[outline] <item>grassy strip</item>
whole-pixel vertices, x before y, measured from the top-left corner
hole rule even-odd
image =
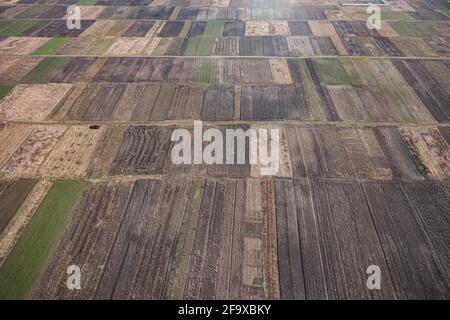
[[[397,21],[393,21],[389,23],[399,35],[403,37],[430,37],[437,36],[437,32],[430,27],[430,26],[425,23],[421,22],[413,22]]]
[[[340,60],[336,59],[315,59],[314,62],[316,64],[319,74],[321,80],[324,84],[329,85],[351,85],[351,81]]]
[[[46,83],[50,81],[57,73],[64,69],[65,64],[69,62],[71,58],[67,57],[48,57],[43,60],[30,71],[21,81],[21,83],[33,84],[34,83]]]
[[[56,38],[51,38],[51,39],[36,50],[34,51],[32,55],[48,55],[52,53],[58,48],[62,45],[69,41],[69,38],[65,37],[54,37]]]
[[[57,180],[52,186],[28,224],[13,250],[7,258],[0,270],[0,299],[23,299],[28,296],[51,254],[55,244],[68,221],[71,212],[80,199],[84,190],[86,183],[82,181],[66,180]]]
[[[440,9],[440,11],[450,17],[450,9]]]
[[[208,37],[193,37],[189,39],[189,40],[187,48],[184,54],[186,56],[193,56],[208,55],[211,53],[213,45],[214,45],[214,38]]]
[[[405,12],[397,11],[382,11],[380,16],[382,20],[406,21],[410,21],[414,19],[406,13]]]
[[[97,1],[98,0],[79,0],[78,3],[80,5],[95,5]]]
[[[204,36],[209,36],[218,37],[222,36],[223,30],[225,23],[222,21],[208,21],[204,31]]]
[[[189,267],[189,255],[184,254],[187,252],[191,252],[195,239],[195,234],[204,185],[204,181],[197,180],[192,183],[189,192],[189,204],[187,205],[185,218],[182,223],[180,230],[179,236],[177,240],[174,255],[174,261],[172,265],[171,276],[168,287],[168,296],[172,299],[183,299],[183,283],[182,283],[185,272]]]
[[[12,85],[0,85],[0,100],[1,100],[11,91],[14,86]]]
[[[21,81],[23,83],[39,83],[39,79],[41,79],[41,75],[48,69],[49,69],[54,62],[56,58],[46,58],[43,60],[30,71]]]
[[[16,36],[20,36],[30,29],[38,23],[38,21],[32,20],[16,20],[18,21],[13,21],[10,23],[0,31],[0,37]]]

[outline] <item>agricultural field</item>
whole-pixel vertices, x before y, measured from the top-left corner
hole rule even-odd
[[[450,3],[445,0],[401,0],[371,1],[381,7],[380,29],[368,29],[365,0],[0,0],[0,300],[14,299],[450,299]],[[204,128],[224,134],[229,130],[277,130],[279,134],[279,167],[275,175],[262,175],[261,164],[249,162],[253,150],[245,144],[245,163],[212,163],[174,164],[172,153],[176,143],[170,136],[179,128],[195,136],[195,122],[201,120]],[[380,288],[373,290],[367,286],[368,266],[377,266],[382,275]],[[79,6],[80,28],[68,29],[69,5]],[[80,289],[68,287],[69,267],[80,268]]]

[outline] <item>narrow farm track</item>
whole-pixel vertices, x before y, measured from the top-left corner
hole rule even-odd
[[[366,6],[352,6],[366,1],[328,0],[0,0],[0,299],[450,299],[450,3],[445,0],[386,0],[381,7],[381,28],[368,30]],[[279,168],[274,176],[262,175],[262,164],[174,164],[170,153],[175,145],[170,136],[178,128],[195,135],[195,120],[202,120],[204,129],[213,128],[224,134],[227,129],[279,129]],[[381,288],[373,291],[366,286],[368,267],[376,265],[381,269]],[[80,5],[81,28],[68,29],[68,5]],[[69,265],[81,268],[80,291],[67,287]],[[252,151],[247,144],[243,150],[247,161]]]

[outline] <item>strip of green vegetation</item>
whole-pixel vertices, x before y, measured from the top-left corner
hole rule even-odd
[[[165,84],[160,87],[158,94],[158,97],[153,109],[152,109],[150,118],[153,120],[159,120],[166,119],[168,115],[170,108],[169,106],[175,90],[175,86],[172,84]]]
[[[65,64],[69,62],[70,58],[66,57],[48,57],[43,60],[28,73],[21,81],[21,83],[33,84],[34,83],[46,83],[61,70],[63,70]]]
[[[253,8],[251,12],[251,20],[274,20],[275,18],[273,13],[274,11],[269,9],[263,8]]]
[[[196,81],[200,83],[215,84],[219,83],[220,79],[219,64],[217,59],[205,59],[196,71],[194,78],[194,81]]]
[[[0,32],[5,28],[9,26],[13,21],[4,20],[0,20]]]
[[[289,1],[287,0],[269,0],[269,8],[277,8],[286,7],[289,3]]]
[[[44,44],[39,48],[33,52],[33,55],[48,55],[52,53],[58,48],[62,45],[69,41],[69,38],[65,37],[54,37],[56,38],[51,38],[49,41]]]
[[[41,74],[45,73],[46,70],[50,69],[56,58],[47,58],[43,60],[30,71],[22,80],[23,83],[38,83],[40,78],[41,78]]]
[[[450,17],[450,9],[441,9],[440,11]]]
[[[12,85],[0,85],[0,100],[1,100],[11,91],[14,86]]]
[[[382,20],[389,20],[393,21],[397,20],[400,21],[410,21],[414,19],[411,16],[404,12],[398,11],[382,11],[380,15]]]
[[[224,26],[224,22],[222,21],[208,21],[204,31],[204,36],[216,36],[218,37],[222,35],[223,30]]]
[[[39,23],[39,21],[35,20],[17,20],[15,21],[8,21],[11,23],[9,23],[1,30],[0,31],[0,37],[16,36],[20,36],[24,34],[26,32],[31,29]]]
[[[436,36],[437,32],[430,27],[426,22],[412,22],[397,21],[393,22],[390,22],[390,24],[394,29],[394,30],[398,32],[400,36],[407,37],[429,37]]]
[[[86,186],[86,182],[70,180],[59,180],[53,184],[15,246],[0,269],[0,299],[23,299],[28,296],[52,252],[55,245],[68,221],[70,214],[75,206],[79,201]]]
[[[164,53],[166,55],[175,55],[180,56],[178,55],[183,55],[183,51],[185,50],[185,41],[188,41],[184,38],[172,38],[167,48]]]
[[[188,44],[187,48],[184,54],[186,56],[193,56],[210,55],[214,42],[214,38],[208,37],[191,37]]]
[[[314,61],[317,67],[321,81],[327,85],[351,85],[351,81],[340,60],[338,59],[315,59]]]
[[[97,1],[98,0],[79,0],[78,3],[80,5],[95,5]]]
[[[191,199],[187,207],[186,218],[182,223],[178,239],[177,240],[174,255],[173,269],[172,274],[174,275],[170,280],[168,287],[168,296],[172,299],[182,299],[183,285],[183,276],[189,265],[189,257],[183,252],[191,252],[195,239],[195,234],[198,216],[204,186],[204,182],[200,180],[192,182],[189,193],[189,199]]]

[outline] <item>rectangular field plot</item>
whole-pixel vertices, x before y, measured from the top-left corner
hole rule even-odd
[[[33,187],[37,180],[27,179],[20,179],[18,180],[0,180],[0,234],[3,234],[3,232],[10,221],[14,216],[14,215]]]
[[[379,108],[385,108],[385,110],[372,110],[372,108],[367,108],[369,112],[375,113],[372,117],[376,119],[379,117],[376,113],[381,114],[385,113],[387,117],[394,117],[401,121],[410,122],[433,122],[434,118],[419,98],[405,80],[402,75],[393,63],[387,60],[368,60],[364,61],[360,60],[351,59],[343,61],[344,68],[353,86],[360,87],[361,94],[360,97],[363,103],[372,103],[372,106],[377,100],[384,99],[377,104]],[[378,93],[376,97],[373,91]]]
[[[422,222],[418,223],[418,219],[426,219],[422,207],[418,213],[421,217],[415,217],[416,212],[412,209],[407,197],[411,196],[411,191],[407,191],[405,196],[400,185],[388,183],[384,184],[366,183],[363,188],[368,200],[375,226],[379,235],[379,240],[383,247],[386,258],[391,264],[390,270],[392,281],[399,284],[396,291],[399,298],[415,299],[419,298],[423,299],[433,297],[437,299],[446,299],[449,293],[446,287],[448,274],[442,267],[441,261],[446,258],[437,241],[442,241],[448,234],[444,233],[449,224],[444,221],[441,231],[432,231],[429,224],[424,228]],[[428,202],[428,210],[432,210],[436,215],[440,214],[438,209],[432,209],[432,205]],[[448,200],[448,192],[443,196]],[[440,217],[436,217],[434,222],[439,221]],[[422,285],[425,283],[431,283],[434,285]],[[416,193],[415,202],[419,200]],[[426,199],[427,193],[422,196]],[[429,242],[430,237],[434,242]]]
[[[279,298],[276,243],[274,196],[273,184],[269,181],[249,181],[233,180],[220,182],[209,180],[177,180],[138,180],[131,185],[127,183],[94,184],[87,189],[67,228],[61,238],[45,270],[33,290],[33,297],[122,299],[153,298],[218,298]],[[67,263],[75,263],[83,268],[85,276],[90,279],[85,290],[67,290],[64,272]],[[108,228],[94,233],[92,231],[100,221],[108,221]],[[85,213],[88,209],[91,213],[88,219]],[[242,196],[236,199],[236,193]]]
[[[3,299],[25,299],[30,293],[41,272],[44,268],[48,258],[51,254],[55,243],[59,237],[69,219],[69,215],[79,200],[85,187],[85,183],[80,181],[56,181],[50,189],[37,210],[26,227],[17,243],[0,268],[0,297]]]
[[[309,181],[276,181],[276,190],[278,249],[281,299],[301,299],[306,297],[310,299],[348,299],[354,296],[370,299],[444,298],[450,293],[445,287],[446,275],[439,260],[432,250],[442,249],[441,244],[446,231],[436,233],[433,248],[426,238],[433,233],[425,235],[409,207],[410,203],[400,185],[388,183],[366,183],[362,186],[354,182],[335,182],[314,179]],[[384,274],[384,286],[379,290],[365,291],[366,267],[373,264],[378,265]],[[439,251],[442,259],[446,259],[446,253]],[[425,287],[423,283],[434,283]],[[430,225],[426,232],[432,230]]]
[[[400,184],[311,179],[307,180],[220,180],[188,179],[138,180],[131,182],[95,183],[87,188],[57,244],[42,274],[35,283],[31,294],[32,298],[99,299],[241,299],[347,299],[353,297],[369,299],[447,298],[444,262],[447,256],[443,246],[446,238],[445,230],[427,222],[423,228],[407,208],[413,204],[423,222],[428,221],[427,210],[434,208],[445,212],[445,199],[449,199],[448,190],[443,184],[426,184],[419,190],[416,184],[405,184],[403,190]],[[73,262],[81,267],[85,278],[89,280],[83,290],[67,290],[64,270]],[[383,273],[384,285],[381,290],[366,290],[366,267],[373,264],[379,265]],[[395,198],[396,209],[379,211],[377,205],[380,197]],[[424,201],[411,203],[409,198],[419,192],[423,195]],[[437,192],[443,199],[435,203],[430,197]],[[106,221],[108,226],[99,229],[98,224]],[[417,265],[417,258],[428,263]],[[387,241],[390,237],[398,239],[395,243]],[[432,283],[436,285],[424,287],[422,283]],[[401,238],[410,240],[401,245]],[[402,276],[403,271],[408,271],[408,276]],[[446,229],[449,223],[442,221]]]
[[[65,57],[52,57],[50,58],[46,58],[33,68],[21,81],[23,83],[69,83],[77,81],[81,76],[94,62],[96,58],[78,57],[73,58]]]
[[[403,139],[398,128],[377,128],[373,129],[367,128],[323,128],[319,129],[309,128],[294,127],[287,129],[293,168],[294,177],[316,177],[345,178],[356,177],[366,179],[390,180],[394,178],[409,180],[422,180],[426,178],[436,179],[436,173],[443,175],[442,170],[446,170],[445,160],[449,152],[448,146],[443,142],[442,137],[438,136],[441,140],[430,142],[428,148],[422,147],[420,154],[412,148],[420,148],[419,144],[413,144],[410,148],[407,137]],[[440,155],[440,166],[431,162],[423,155],[433,152]],[[435,175],[419,161],[425,161],[428,166],[436,165]]]
[[[0,119],[5,120],[17,120],[34,121],[45,120],[56,106],[63,98],[69,90],[71,86],[70,84],[47,84],[25,85],[20,84],[16,86],[0,103]]]
[[[172,130],[169,128],[143,127],[130,127],[124,134],[122,142],[113,162],[110,172],[113,175],[136,175],[161,173],[166,160],[170,157],[169,153],[171,144],[170,137]]]
[[[1,172],[7,176],[33,176],[37,175],[41,166],[51,151],[58,142],[58,141],[63,135],[67,128],[63,126],[36,126],[33,130],[14,153],[4,167]]]
[[[21,0],[0,0],[0,299],[210,300],[450,300],[450,4],[446,0]],[[378,19],[367,11],[370,2],[381,5],[380,27],[369,27]],[[75,275],[73,265],[81,268],[80,290],[68,289]],[[81,28],[77,27],[76,12],[66,11],[73,5],[80,9]],[[381,288],[376,287],[378,267],[381,273]]]
[[[68,265],[75,263],[82,268],[84,276],[87,281],[83,291],[85,297],[93,295],[100,280],[101,275],[99,266],[106,264],[109,252],[119,227],[130,192],[130,184],[126,183],[116,184],[97,184],[88,187],[76,209],[75,209],[68,225],[55,249],[54,253],[33,291],[33,297],[74,298],[81,292],[77,290],[67,290],[65,278],[65,271]],[[107,222],[107,227],[96,230],[96,225],[102,221]]]
[[[15,84],[38,64],[42,61],[42,58],[34,57],[7,56],[6,56],[0,56],[0,84]]]
[[[305,88],[300,85],[259,86],[247,85],[241,87],[241,101],[240,105],[241,111],[241,117],[243,120],[250,119],[261,120],[290,119],[315,120],[319,120],[323,119],[323,111],[315,105],[311,103],[310,96],[314,96],[315,92],[305,92]]]
[[[85,176],[90,161],[93,155],[93,151],[96,150],[98,142],[99,142],[104,132],[103,127],[97,130],[88,128],[87,126],[73,126],[68,128],[52,149],[40,167],[39,173],[43,176],[70,177],[81,177]]]
[[[442,72],[450,68],[442,61],[431,62],[435,65],[430,65],[433,69],[428,70],[426,62],[422,63],[417,60],[405,60],[401,61],[392,61],[417,95],[423,102],[433,116],[440,122],[450,122],[450,111],[448,107],[450,104],[450,93],[448,85],[446,86],[445,80],[441,77],[436,79],[433,73]],[[440,72],[436,70],[438,66],[442,68]]]

